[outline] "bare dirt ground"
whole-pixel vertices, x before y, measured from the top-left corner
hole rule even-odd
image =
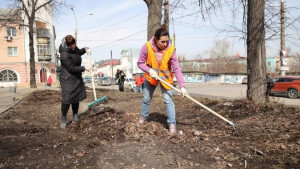
[[[174,96],[174,101],[176,106],[178,129],[182,133],[175,136],[169,136],[167,127],[164,103],[160,94],[156,93],[152,101],[150,115],[148,124],[141,126],[137,123],[141,107],[142,95],[129,92],[123,92],[104,90],[98,90],[98,97],[106,95],[110,98],[105,102],[96,106],[91,110],[86,110],[86,104],[92,101],[92,93],[88,97],[80,106],[80,121],[76,124],[70,123],[66,130],[60,129],[60,93],[56,91],[45,90],[34,92],[18,105],[0,116],[0,168],[106,168],[126,168],[130,169],[141,168],[159,169],[172,168],[264,168],[288,168],[300,168],[300,112],[299,108],[272,104],[265,106],[256,106],[245,100],[228,101],[224,100],[214,100],[202,98],[195,98],[236,123],[237,132],[233,131],[231,127],[219,119],[187,99],[183,99],[179,96]],[[68,114],[68,120],[71,121],[71,109]]]

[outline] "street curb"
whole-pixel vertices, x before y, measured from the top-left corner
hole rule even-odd
[[[33,91],[29,93],[23,97],[23,98],[11,105],[7,108],[1,112],[0,111],[0,115],[4,114],[4,113],[18,104],[26,98],[31,94],[32,94]]]

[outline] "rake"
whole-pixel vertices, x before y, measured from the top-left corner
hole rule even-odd
[[[89,60],[89,65],[90,67],[89,72],[91,73],[92,81],[92,85],[94,97],[95,101],[88,104],[89,109],[90,108],[95,105],[95,104],[100,103],[106,100],[107,98],[107,96],[101,97],[103,98],[97,99],[97,97],[95,87],[94,79],[94,75],[92,67],[91,52],[89,48],[87,52],[86,52],[88,56]]]
[[[214,111],[201,103],[190,96],[185,94],[183,95],[186,96],[186,97],[202,107],[210,112],[216,116],[220,118],[224,121],[228,123],[232,126],[235,131],[236,131],[235,124],[231,121],[230,121],[224,117]],[[168,86],[172,88],[174,90],[180,93],[182,92],[180,90],[176,88],[172,85],[168,83],[159,77],[157,77],[157,79],[164,83]]]

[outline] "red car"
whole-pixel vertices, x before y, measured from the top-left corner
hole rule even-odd
[[[285,76],[283,77],[275,77],[273,78],[274,86],[271,90],[271,94],[278,95],[286,95],[290,98],[296,98],[300,96],[300,77],[298,76]]]

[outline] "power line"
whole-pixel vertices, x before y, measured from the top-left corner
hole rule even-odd
[[[92,48],[99,48],[107,45],[114,44],[115,43],[123,40],[136,35],[145,31],[147,31],[145,29],[141,31],[135,33],[121,38],[109,43],[108,43],[98,46]]]
[[[114,27],[114,29],[117,25],[121,25],[120,24],[125,22],[128,21],[132,22],[133,21],[142,16],[144,16],[140,14],[143,14],[145,11],[144,10],[138,13],[133,16],[131,16],[121,21],[117,21],[119,22],[112,24],[114,25],[109,25],[109,27]],[[93,31],[83,33],[85,34],[92,33],[102,32],[101,31],[103,32],[103,30],[97,30]],[[101,24],[101,26],[105,25],[106,24]],[[111,29],[107,30],[109,31],[113,30]],[[131,19],[134,18],[134,20]],[[99,24],[98,26],[100,26]]]
[[[117,41],[115,40],[104,40],[90,39],[85,39],[83,40],[78,40],[81,41],[94,42],[92,41],[100,42],[106,42]],[[134,41],[143,40],[145,39],[128,39],[128,41]]]

